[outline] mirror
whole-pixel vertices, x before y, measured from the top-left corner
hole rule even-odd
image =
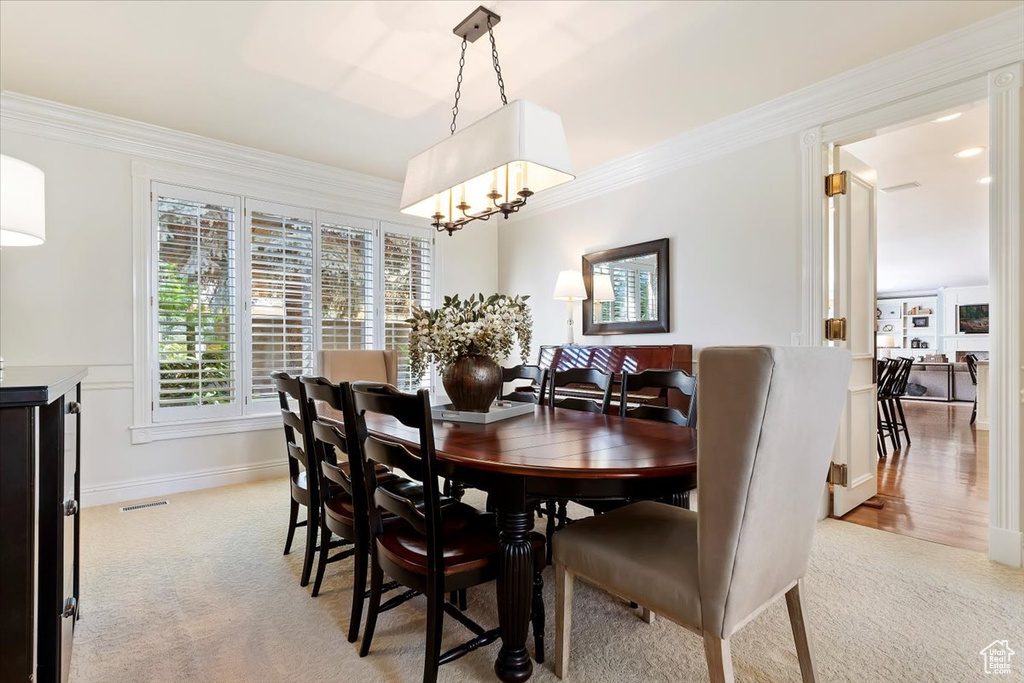
[[[618,248],[605,250],[584,255],[582,270],[588,298],[583,302],[583,334],[591,335],[669,332],[669,287],[668,238]]]

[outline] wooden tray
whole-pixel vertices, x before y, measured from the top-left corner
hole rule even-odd
[[[491,405],[489,412],[485,413],[465,412],[455,410],[451,404],[432,406],[432,419],[453,422],[462,422],[480,424],[487,424],[534,412],[536,405],[532,403],[505,401],[497,401]]]

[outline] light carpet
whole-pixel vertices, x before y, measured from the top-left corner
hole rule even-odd
[[[421,597],[380,616],[371,654],[363,659],[345,638],[350,604],[351,562],[329,564],[321,596],[314,599],[298,585],[303,541],[297,537],[291,555],[282,557],[288,498],[286,479],[173,495],[170,505],[124,513],[114,505],[83,510],[81,613],[71,671],[73,683],[345,681],[418,681],[421,677],[426,604]],[[805,589],[820,681],[925,681],[950,682],[987,680],[980,651],[993,641],[1006,639],[1018,653],[1008,680],[1024,680],[1024,572],[992,563],[981,554],[920,541],[828,519],[819,524]],[[575,600],[570,681],[708,681],[701,639],[662,618],[647,626],[622,601],[585,584],[578,584]],[[732,638],[733,657],[737,681],[800,681],[799,669],[784,603],[779,600]],[[441,681],[492,681],[496,643],[441,668]],[[535,666],[534,681],[553,681],[554,623],[552,572],[545,572],[548,662]],[[497,624],[493,585],[470,590],[469,614],[486,628]],[[446,618],[444,649],[470,637],[460,624]],[[469,492],[468,501],[482,504],[480,492]]]

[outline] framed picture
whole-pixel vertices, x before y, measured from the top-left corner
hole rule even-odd
[[[912,318],[912,325],[917,328],[930,326],[930,321],[929,317],[925,316],[916,316]]]

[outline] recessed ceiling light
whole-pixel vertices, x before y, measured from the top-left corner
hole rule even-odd
[[[951,121],[956,119],[962,116],[962,112],[956,112],[951,114],[940,117],[931,121],[934,123],[941,123]]]
[[[973,157],[979,155],[984,151],[984,147],[971,147],[957,152],[954,156],[958,158],[966,158]]]
[[[984,177],[978,180],[977,183],[985,185],[992,183],[992,179],[989,175],[989,177]]]

